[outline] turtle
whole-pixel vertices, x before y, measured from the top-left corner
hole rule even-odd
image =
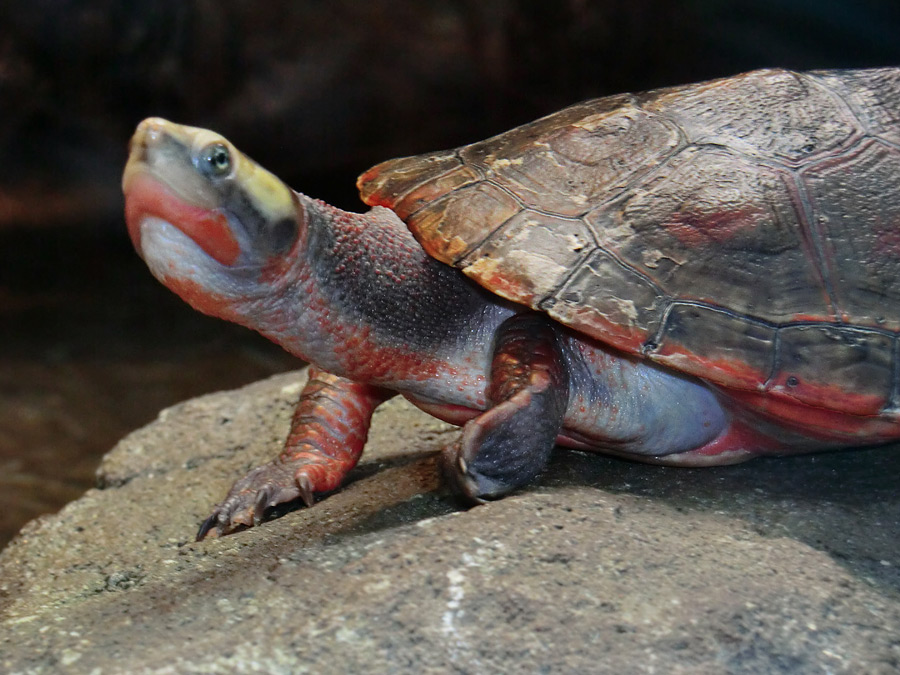
[[[729,464],[760,456],[880,444],[900,438],[900,68],[799,72],[771,68],[695,84],[590,99],[480,142],[445,151],[384,161],[361,175],[357,185],[369,211],[353,214],[296,192],[217,133],[150,117],[137,127],[124,174],[125,217],[132,242],[154,276],[198,310],[253,328],[312,365],[279,457],[241,477],[200,527],[197,539],[257,526],[282,502],[312,503],[338,488],[363,451],[371,416],[378,405],[398,393],[423,410],[463,429],[440,454],[440,468],[452,487],[470,503],[483,503],[524,487],[541,473],[557,445],[665,465],[694,467]]]

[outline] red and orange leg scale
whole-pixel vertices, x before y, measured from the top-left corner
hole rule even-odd
[[[310,366],[309,380],[304,388],[292,419],[290,433],[278,458],[255,469],[236,482],[225,499],[199,529],[197,539],[201,540],[214,528],[219,536],[240,527],[258,524],[270,508],[299,498],[308,506],[313,505],[315,494],[329,492],[338,488],[348,473],[357,463],[365,445],[372,414],[377,406],[391,396],[392,392],[348,380]]]

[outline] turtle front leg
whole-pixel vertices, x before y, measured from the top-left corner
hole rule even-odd
[[[499,328],[496,338],[487,395],[492,407],[465,424],[459,440],[445,449],[442,455],[442,469],[451,486],[465,497],[478,502],[501,496],[535,478],[545,467],[562,426],[569,395],[568,372],[560,351],[555,329],[545,317],[535,314],[520,314],[507,319]]]
[[[315,494],[328,492],[339,487],[348,472],[356,465],[365,444],[372,414],[377,406],[394,394],[380,388],[361,384],[330,374],[311,365],[308,381],[302,392],[292,419],[290,433],[278,458],[253,470],[235,483],[225,498],[199,528],[197,540],[202,540],[214,528],[219,536],[233,532],[240,527],[257,525],[271,507],[301,498],[307,506],[312,506]]]

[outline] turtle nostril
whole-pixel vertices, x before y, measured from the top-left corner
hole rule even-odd
[[[135,138],[140,140],[143,145],[157,142],[166,133],[165,128],[167,124],[162,118],[152,117],[144,120],[139,124],[135,134]]]

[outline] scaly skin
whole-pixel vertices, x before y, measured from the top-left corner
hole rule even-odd
[[[290,431],[281,454],[275,461],[252,471],[234,485],[229,495],[200,527],[197,539],[202,539],[214,528],[223,531],[241,526],[251,526],[259,523],[268,509],[278,504],[301,498],[307,506],[312,506],[315,493],[329,492],[339,487],[345,475],[356,465],[365,444],[371,416],[377,406],[393,394],[388,391],[346,380],[312,366],[309,372],[309,378],[292,419]]]
[[[360,457],[374,407],[396,392],[437,417],[464,426],[460,440],[446,448],[442,464],[458,491],[473,501],[497,497],[531,480],[544,466],[555,443],[662,463],[691,466],[737,462],[761,453],[832,446],[835,440],[784,428],[732,407],[730,399],[700,382],[629,357],[494,296],[424,253],[398,216],[379,206],[364,214],[349,214],[294,192],[212,132],[152,119],[142,122],[134,136],[123,182],[128,227],[133,242],[154,275],[198,310],[251,327],[315,366],[301,397],[284,450],[278,458],[239,481],[200,529],[199,538],[257,524],[272,505],[300,498],[310,505],[316,494],[335,490]]]
[[[568,371],[558,344],[556,332],[540,314],[523,313],[512,316],[499,327],[490,370],[490,385],[486,392],[489,406],[487,411],[467,422],[459,440],[449,446],[442,455],[442,466],[445,477],[459,492],[477,501],[500,496],[509,490],[509,486],[523,483],[537,476],[546,464],[555,441],[562,427],[569,396]]]

